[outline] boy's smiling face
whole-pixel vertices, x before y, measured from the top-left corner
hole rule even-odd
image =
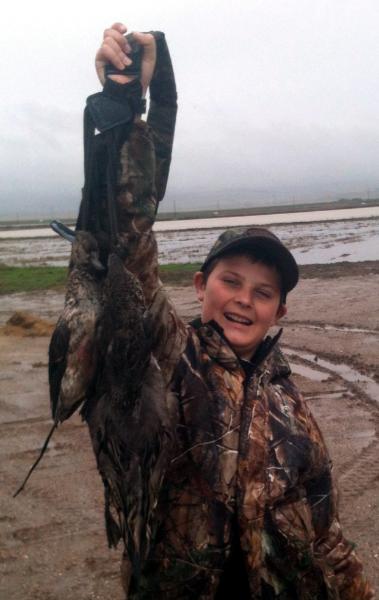
[[[279,275],[275,268],[264,264],[244,255],[221,257],[205,281],[203,272],[196,272],[194,282],[198,298],[202,304],[201,318],[203,323],[213,320],[224,330],[224,335],[238,356],[246,359],[250,359],[271,326],[276,324],[278,320],[286,314],[286,307],[281,302],[281,292]]]

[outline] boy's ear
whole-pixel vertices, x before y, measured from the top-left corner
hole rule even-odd
[[[204,298],[205,285],[204,278],[204,274],[200,271],[199,271],[194,274],[193,281],[197,296],[198,300],[202,302]]]
[[[287,307],[285,304],[281,303],[280,304],[276,314],[275,323],[276,323],[287,314]]]

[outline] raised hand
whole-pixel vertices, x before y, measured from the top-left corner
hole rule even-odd
[[[110,63],[115,67],[120,70],[131,64],[131,60],[128,54],[131,50],[128,41],[125,36],[128,27],[121,23],[114,23],[112,26],[104,31],[102,44],[96,54],[95,65],[100,82],[104,85],[105,81],[105,64]],[[141,70],[141,83],[143,91],[143,95],[145,95],[151,80],[154,71],[156,60],[156,44],[153,34],[147,33],[133,32],[133,39],[143,47],[143,54]],[[110,75],[110,78],[119,83],[127,83],[134,79],[134,76],[120,75]]]

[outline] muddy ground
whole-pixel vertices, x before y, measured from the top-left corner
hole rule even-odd
[[[123,599],[119,579],[119,551],[108,551],[104,532],[102,491],[86,429],[77,416],[58,430],[45,457],[23,493],[14,500],[12,496],[34,459],[50,427],[47,381],[47,355],[48,337],[24,337],[5,334],[0,334],[0,451],[1,455],[0,524],[0,598],[6,600]],[[379,289],[378,264],[374,264],[371,274],[367,268],[362,276],[356,268],[352,273],[347,265],[336,268],[334,277],[326,279],[320,276],[302,281],[289,299],[289,314],[284,323],[283,343],[291,359],[295,378],[307,397],[323,431],[332,456],[341,494],[340,513],[346,537],[355,541],[369,578],[379,587],[379,315],[378,307]],[[63,296],[54,292],[3,296],[0,300],[0,327],[16,309],[28,310],[53,320],[62,306]],[[197,314],[197,305],[189,288],[172,288],[171,292],[182,315],[187,319]]]

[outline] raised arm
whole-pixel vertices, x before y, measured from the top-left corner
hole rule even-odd
[[[116,23],[109,29],[105,30],[102,44],[96,55],[96,69],[100,80],[104,86],[104,92],[120,102],[129,103],[131,95],[135,106],[139,106],[134,100],[138,92],[144,97],[150,85],[150,107],[146,123],[136,111],[133,125],[127,130],[121,126],[116,126],[116,130],[121,137],[118,149],[118,167],[116,201],[117,221],[120,239],[127,250],[125,264],[130,271],[137,275],[142,285],[146,302],[149,308],[154,346],[153,350],[168,379],[185,342],[185,327],[178,317],[163,289],[159,278],[156,240],[152,230],[159,202],[164,196],[169,172],[177,108],[177,100],[174,74],[164,35],[160,32],[148,33],[133,33],[133,37],[143,48],[140,83],[139,89],[134,77],[123,75],[110,75],[110,83],[105,76],[105,65],[110,62],[119,70],[130,63],[128,42],[124,36],[127,27]],[[121,136],[127,131],[124,140]]]

